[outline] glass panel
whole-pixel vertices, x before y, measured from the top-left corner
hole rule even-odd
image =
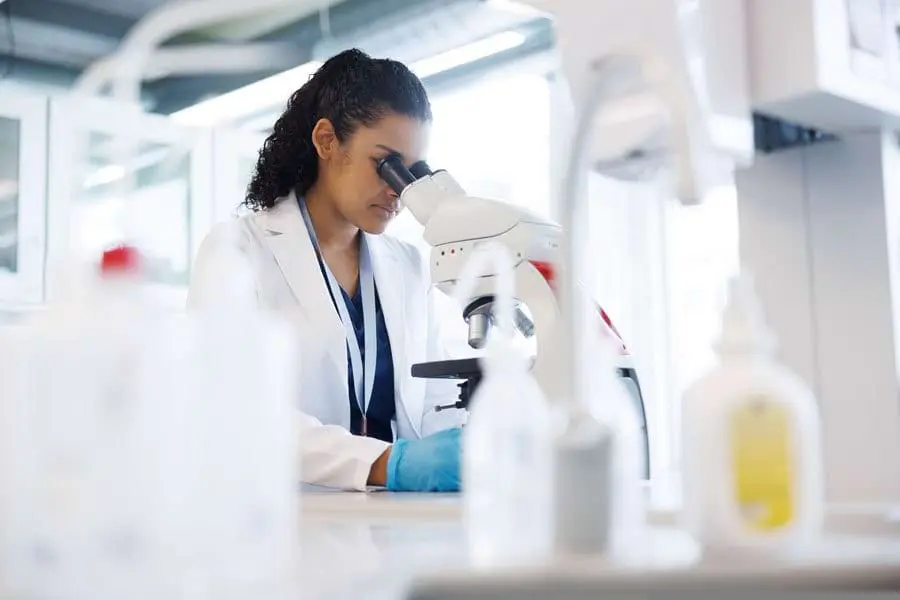
[[[669,299],[671,347],[671,365],[675,398],[679,398],[686,388],[716,363],[713,345],[719,332],[728,280],[739,272],[739,239],[737,193],[734,187],[728,186],[710,192],[702,205],[688,206],[672,203],[670,212],[668,257],[670,289]],[[680,404],[676,403],[672,407],[672,434],[676,465],[680,460]]]
[[[19,171],[21,144],[20,122],[15,119],[0,117],[0,272],[17,273],[19,268],[19,259],[18,255],[19,237],[18,217],[19,209],[19,188],[20,176]]]
[[[191,251],[190,216],[191,201],[190,182],[190,150],[163,144],[141,142],[137,144],[132,164],[125,166],[116,161],[117,148],[109,135],[95,132],[90,134],[87,167],[80,175],[77,195],[72,203],[70,239],[73,249],[87,257],[96,257],[106,248],[123,240],[125,235],[138,244],[145,255],[148,275],[153,283],[174,285],[188,285]],[[125,175],[133,175],[134,190],[122,190]]]

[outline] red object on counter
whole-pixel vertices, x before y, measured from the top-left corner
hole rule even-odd
[[[142,260],[141,254],[135,247],[127,245],[122,245],[108,249],[103,252],[100,264],[100,272],[105,275],[111,274],[134,273],[138,272],[141,268]]]

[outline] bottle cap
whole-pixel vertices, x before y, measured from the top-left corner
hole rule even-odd
[[[141,254],[135,247],[127,245],[121,245],[104,251],[100,263],[100,271],[102,275],[127,274],[137,273],[141,270],[142,260]]]
[[[762,307],[754,287],[752,276],[747,273],[742,273],[729,281],[727,302],[723,313],[721,330],[715,345],[716,352],[720,355],[751,354],[771,354],[776,348],[776,337],[766,325]]]

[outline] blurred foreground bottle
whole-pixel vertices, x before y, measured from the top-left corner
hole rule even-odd
[[[461,276],[456,295],[462,305],[467,300],[483,265],[489,259],[493,260],[497,275],[496,305],[498,326],[488,340],[486,356],[481,359],[483,378],[470,402],[470,413],[463,435],[463,500],[466,535],[470,558],[476,568],[539,562],[548,559],[551,551],[550,493],[552,424],[550,406],[530,370],[526,357],[520,354],[513,342],[513,263],[505,247],[492,242],[480,245]]]
[[[821,531],[824,510],[820,423],[815,397],[802,380],[774,360],[775,337],[768,330],[750,277],[744,273],[730,282],[727,306],[723,312],[721,333],[715,347],[719,363],[684,392],[682,411],[684,526],[703,547],[706,557],[753,556],[757,558],[770,558],[813,542]]]
[[[287,583],[296,535],[297,434],[292,417],[294,356],[291,343],[249,305],[232,305],[197,315],[172,314],[157,308],[144,284],[140,253],[125,245],[105,252],[98,270],[77,277],[80,283],[31,323],[13,332],[15,349],[2,367],[5,382],[0,400],[0,423],[4,457],[0,511],[0,586],[5,597],[69,599],[218,597],[222,598],[279,597],[276,591]]]

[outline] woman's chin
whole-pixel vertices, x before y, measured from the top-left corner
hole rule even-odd
[[[394,213],[388,214],[379,209],[377,214],[367,214],[364,219],[361,219],[357,226],[368,234],[377,235],[383,234],[395,217]]]

